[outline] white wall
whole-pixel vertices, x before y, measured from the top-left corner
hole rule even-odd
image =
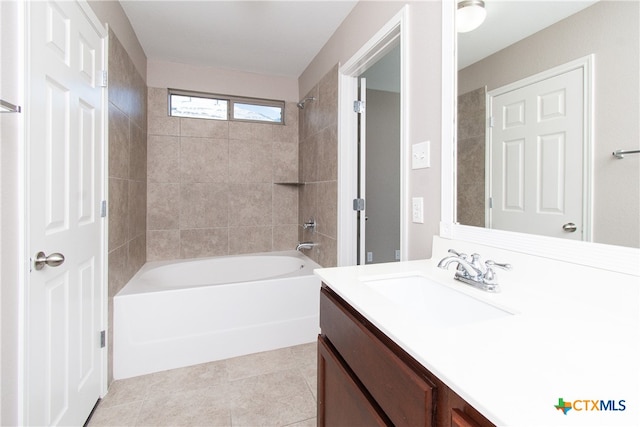
[[[1,394],[0,417],[0,425],[17,425],[19,421],[19,375],[20,347],[18,326],[20,313],[19,309],[23,262],[22,258],[23,218],[22,200],[20,194],[20,186],[22,182],[22,173],[21,156],[19,148],[22,140],[22,115],[15,113],[0,114],[0,292],[0,362]],[[17,1],[0,1],[0,98],[13,104],[23,105],[21,56],[20,47],[22,42],[21,7]]]
[[[199,66],[176,63],[165,61],[149,60],[147,67],[147,86],[158,88],[170,88],[238,96],[242,96],[298,102],[299,98],[296,78],[272,76],[221,68]]]
[[[430,258],[432,236],[439,234],[440,209],[441,169],[440,160],[441,129],[441,2],[433,1],[404,2],[398,1],[358,2],[351,13],[345,20],[299,78],[299,93],[306,94],[335,63],[344,64],[386,23],[398,13],[405,4],[409,4],[408,19],[409,90],[408,113],[409,127],[408,131],[409,145],[430,139],[432,149],[431,156],[433,160],[431,168],[411,171],[409,175],[409,197],[423,197],[425,204],[425,224],[411,224],[410,206],[405,207],[408,214],[404,219],[408,224],[408,259]],[[410,155],[406,158],[410,165]]]

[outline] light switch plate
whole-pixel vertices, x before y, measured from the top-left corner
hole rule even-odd
[[[430,141],[425,141],[418,143],[412,145],[412,169],[430,168]]]

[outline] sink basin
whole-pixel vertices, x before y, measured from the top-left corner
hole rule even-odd
[[[500,318],[513,314],[458,291],[419,275],[407,276],[366,280],[363,283],[390,301],[411,311],[431,325],[441,327],[448,327]]]

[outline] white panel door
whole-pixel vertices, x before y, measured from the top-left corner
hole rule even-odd
[[[584,115],[583,70],[579,68],[490,98],[493,125],[490,129],[490,196],[492,201],[489,212],[489,227],[497,229],[579,240],[583,240],[583,201]]]
[[[83,425],[100,395],[103,377],[102,354],[100,335],[103,315],[104,221],[99,207],[104,194],[104,140],[102,71],[104,64],[104,38],[85,14],[86,6],[74,1],[27,2],[28,24],[27,131],[28,157],[29,249],[32,259],[26,302],[26,420],[28,425]],[[49,265],[36,265],[39,251],[49,258]],[[56,265],[56,254],[64,255],[64,263]]]

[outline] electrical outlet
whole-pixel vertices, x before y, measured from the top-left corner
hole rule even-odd
[[[373,262],[373,253],[371,252],[367,252],[367,262]]]
[[[395,250],[395,260],[400,261],[401,257],[401,255],[400,250]]]
[[[412,200],[412,223],[424,223],[423,201],[423,197],[413,197]]]

